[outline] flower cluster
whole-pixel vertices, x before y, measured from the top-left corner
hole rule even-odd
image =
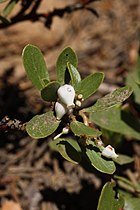
[[[75,91],[73,87],[73,86],[66,84],[60,87],[59,88],[57,92],[58,96],[58,100],[55,104],[55,108],[56,116],[57,120],[61,120],[62,117],[67,113],[72,113],[76,103],[77,107],[78,105],[80,107],[83,100],[83,98],[82,94],[79,94],[76,98],[76,101],[75,99],[76,93],[75,95]],[[109,145],[105,147],[102,152],[102,156],[109,158],[114,158],[114,159],[118,157],[119,156],[115,153],[115,149],[110,145]],[[69,128],[68,127],[64,127],[66,128],[63,128],[62,132],[53,138],[55,139],[59,138],[62,134],[67,134],[69,132]],[[74,104],[74,99],[75,101],[75,103]]]

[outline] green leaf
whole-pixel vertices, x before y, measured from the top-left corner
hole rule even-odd
[[[86,112],[97,112],[109,109],[112,107],[118,105],[116,104],[120,104],[128,98],[132,93],[133,92],[131,87],[127,86],[121,88],[119,88],[103,97],[97,100],[97,101],[94,105],[90,107],[85,109]]]
[[[140,104],[140,55],[137,60],[137,63],[135,69],[132,70],[128,75],[126,79],[126,83],[130,86],[132,87],[133,91],[134,99],[135,103]]]
[[[124,197],[125,202],[125,206],[124,210],[139,210],[140,208],[140,198],[132,197],[133,198],[126,196],[128,197]]]
[[[118,158],[114,159],[114,163],[115,162],[120,165],[128,164],[133,162],[135,160],[133,158],[126,155],[121,154],[117,154],[120,156]]]
[[[122,197],[120,196],[117,197],[119,198],[116,198],[116,194],[113,188],[115,187],[115,186],[114,182],[107,182],[103,187],[99,200],[97,210],[117,210],[122,209],[124,205],[124,201]]]
[[[22,55],[23,57],[23,61],[24,67],[27,73],[28,77],[32,82],[35,87],[39,90],[43,89],[49,81],[49,76],[45,61],[41,52],[40,49],[35,46],[28,44],[30,45],[25,46],[25,49],[24,47]]]
[[[124,190],[120,189],[122,190],[119,189],[119,191],[125,202],[124,207],[124,209],[122,210],[139,210],[140,204],[140,198],[138,197],[134,197],[134,196],[136,193],[137,191],[139,194],[140,190],[140,185],[138,190],[138,188],[136,188],[133,190],[132,191],[128,189],[128,190],[127,192],[127,188]],[[126,182],[126,185],[129,189],[129,186],[132,184],[128,182],[128,183]],[[132,193],[129,193],[130,192]]]
[[[10,19],[7,18],[0,15],[0,20],[2,23],[9,24],[11,22]]]
[[[126,79],[126,83],[130,86],[132,87],[134,96],[134,101],[139,104],[140,104],[140,85],[138,83],[138,76],[136,72],[133,72],[129,73]]]
[[[26,126],[26,130],[29,135],[34,138],[44,138],[50,135],[56,130],[59,125],[60,121],[57,121],[52,111],[50,111],[46,113],[41,115],[37,115],[30,120],[27,124]]]
[[[72,86],[75,88],[76,88],[77,84],[81,81],[81,77],[78,71],[72,64],[68,63],[67,62],[67,66],[70,74]]]
[[[57,151],[67,160],[73,163],[75,163],[75,164],[80,162],[81,161],[81,157],[80,152],[81,154],[81,147],[80,149],[79,145],[76,140],[68,138],[67,139],[59,138],[58,139],[51,141],[49,144],[51,148]]]
[[[41,96],[44,100],[52,102],[55,101],[57,101],[58,95],[57,96],[57,91],[60,86],[60,84],[58,82],[54,81],[49,83],[48,83],[46,87],[41,90]]]
[[[123,134],[134,139],[140,140],[140,124],[136,118],[135,116],[134,116],[130,113],[123,111],[119,110],[121,109],[117,107],[113,107],[108,110],[99,112],[93,113],[90,114],[90,120],[92,121],[99,126],[111,131]]]
[[[67,67],[67,63],[71,63],[76,69],[77,65],[77,57],[74,51],[69,47],[68,47],[64,49],[59,56],[56,63],[56,67],[57,81],[63,85],[65,82],[65,74]]]
[[[0,3],[6,2],[8,0],[0,0]]]
[[[90,127],[85,125],[82,123],[78,121],[74,121],[70,123],[70,127],[73,133],[77,136],[85,136],[93,138],[99,137],[102,133],[97,129],[93,128]]]
[[[114,173],[116,169],[115,165],[113,161],[105,158],[101,156],[101,153],[99,149],[94,143],[93,141],[89,141],[89,145],[86,146],[85,154],[87,155],[88,159],[90,162],[92,166],[93,166],[99,171],[103,173],[109,174],[113,174]]]
[[[19,0],[11,0],[6,6],[2,12],[2,16],[5,17],[7,17],[12,11],[14,7],[18,1]]]
[[[101,73],[95,73],[91,75],[88,76],[84,79],[78,83],[76,89],[75,89],[77,94],[82,94],[84,99],[85,99],[89,97],[94,93],[95,93],[102,82],[104,77],[104,74],[100,72]]]

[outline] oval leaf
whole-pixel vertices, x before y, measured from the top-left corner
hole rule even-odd
[[[119,195],[117,199],[116,196],[116,194],[113,188],[115,187],[115,186],[114,182],[107,182],[103,187],[99,200],[97,210],[118,210],[123,208],[124,204],[124,199],[120,196]]]
[[[93,141],[89,141],[89,145],[86,146],[86,150],[85,152],[92,166],[93,166],[99,171],[103,173],[109,174],[113,174],[115,172],[116,168],[114,162],[112,160],[106,159],[101,156],[101,153],[99,149],[94,143]]]
[[[73,133],[77,136],[85,136],[93,138],[97,138],[98,137],[102,134],[98,129],[92,128],[88,126],[87,126],[84,124],[78,121],[74,121],[70,123],[70,127]]]
[[[23,52],[22,54],[24,67],[27,73],[28,77],[32,82],[35,87],[39,90],[43,89],[47,83],[48,83],[49,79],[48,69],[47,69],[45,61],[41,52],[36,46],[31,45],[27,45],[23,50]]]
[[[124,209],[129,210],[139,210],[140,208],[140,198],[126,196],[124,198],[125,202],[125,206],[126,208]]]
[[[90,107],[85,109],[86,112],[96,112],[106,110],[121,103],[127,99],[132,93],[133,92],[131,87],[127,86],[117,89],[111,93],[110,93],[103,97],[97,100],[97,101],[94,105]]]
[[[71,63],[74,67],[77,67],[77,57],[74,51],[69,47],[68,47],[64,49],[59,56],[56,63],[56,67],[57,81],[62,84],[66,83],[65,82],[65,74],[67,67],[67,63]]]
[[[41,90],[41,96],[44,100],[52,102],[57,101],[58,95],[57,96],[57,91],[60,86],[60,84],[59,83],[54,81],[55,82],[52,82],[48,83],[46,87]]]
[[[27,124],[26,126],[26,130],[29,135],[34,138],[44,138],[50,135],[56,130],[59,125],[60,121],[57,121],[52,111],[50,111],[46,113],[41,115],[37,115],[30,120]]]
[[[57,139],[52,141],[48,144],[52,147],[51,148],[57,151],[67,160],[73,163],[75,163],[75,164],[80,162],[81,160],[80,151],[81,153],[81,147],[80,149],[79,145],[76,140],[68,138],[68,139],[59,138]]]
[[[101,73],[95,73],[91,75],[87,76],[87,77],[77,84],[77,86],[75,90],[76,90],[77,94],[82,94],[84,99],[88,98],[90,96],[97,91],[98,88],[102,82],[104,77],[104,74],[100,72]]]
[[[92,113],[90,115],[90,120],[92,121],[96,124],[108,130],[115,132],[120,133],[124,135],[128,136],[134,139],[140,140],[140,124],[136,118],[136,117],[129,113],[124,111],[121,111],[120,108],[116,107],[113,107],[108,110],[100,112]]]
[[[68,63],[67,62],[67,66],[70,74],[72,86],[75,88],[76,88],[76,85],[81,81],[81,77],[78,71],[72,64]]]
[[[119,155],[118,158],[114,159],[114,163],[115,162],[120,165],[128,164],[133,162],[135,160],[133,158],[126,155],[121,154],[117,154]]]

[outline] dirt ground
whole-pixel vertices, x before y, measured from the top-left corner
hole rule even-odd
[[[0,23],[0,120],[7,116],[11,119],[17,119],[23,122],[27,122],[36,114],[44,113],[48,108],[49,104],[44,103],[36,89],[35,89],[27,78],[23,66],[21,56],[22,51],[25,45],[29,43],[38,46],[43,53],[49,69],[52,81],[55,77],[55,63],[57,57],[64,47],[69,46],[73,48],[77,54],[79,62],[79,70],[82,74],[82,77],[94,71],[103,71],[106,76],[107,89],[103,90],[106,86],[102,86],[101,91],[108,92],[110,87],[117,87],[123,83],[128,70],[132,69],[136,62],[137,53],[139,48],[140,26],[140,4],[139,0],[103,0],[93,2],[87,5],[88,9],[77,10],[69,13],[65,13],[63,17],[53,16],[51,25],[44,26],[44,20],[34,21],[27,20],[6,26]],[[16,209],[33,210],[96,210],[99,196],[102,184],[108,179],[105,175],[101,175],[94,170],[88,171],[79,165],[75,165],[64,160],[60,155],[53,151],[48,146],[48,141],[51,139],[33,140],[26,133],[19,131],[0,131],[0,195],[1,206],[2,210],[8,210],[8,207],[2,208],[4,201],[11,200],[17,202],[21,206]],[[77,3],[82,3],[87,1],[65,0],[42,0],[41,4],[38,11],[46,13],[52,12],[56,8],[60,8]],[[15,16],[21,7],[19,3],[12,13],[11,18]],[[92,13],[94,8],[98,15]],[[0,13],[3,7],[0,3]]]

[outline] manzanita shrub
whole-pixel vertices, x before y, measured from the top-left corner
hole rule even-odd
[[[38,89],[43,100],[51,102],[51,106],[49,111],[40,115],[36,115],[27,123],[26,128],[27,133],[34,139],[45,138],[49,136],[53,139],[49,144],[51,148],[57,151],[67,160],[76,164],[78,163],[87,167],[92,167],[102,173],[111,175],[111,181],[105,184],[102,190],[98,205],[98,210],[111,210],[132,209],[129,204],[129,198],[133,196],[124,196],[124,193],[115,188],[117,181],[127,184],[128,182],[131,188],[137,188],[128,180],[115,174],[116,169],[116,165],[121,165],[130,163],[134,160],[126,155],[118,154],[116,153],[114,148],[110,145],[104,145],[101,138],[102,132],[98,129],[96,125],[100,126],[111,131],[117,132],[140,140],[140,133],[129,126],[122,118],[122,112],[125,115],[129,114],[122,110],[121,104],[132,94],[132,89],[130,86],[126,86],[119,88],[96,101],[93,105],[86,107],[84,101],[93,95],[98,89],[104,78],[104,74],[102,72],[98,72],[91,74],[82,80],[78,68],[78,63],[76,53],[69,47],[65,48],[60,54],[56,63],[56,81],[51,81],[47,67],[41,51],[36,46],[28,45],[24,48],[22,56],[23,58],[23,63],[29,79],[31,80],[34,86]],[[129,117],[137,123],[133,116]]]

